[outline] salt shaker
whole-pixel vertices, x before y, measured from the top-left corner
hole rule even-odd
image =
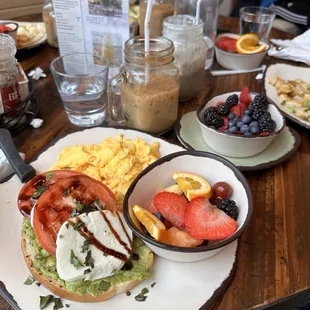
[[[52,0],[45,0],[43,7],[42,15],[46,30],[47,40],[48,44],[54,47],[58,48],[58,39],[56,25],[55,13],[54,12],[53,4]]]
[[[18,80],[18,70],[16,65],[17,63],[15,56],[16,52],[16,48],[14,39],[10,36],[6,34],[0,34],[0,114],[13,110],[20,102],[20,98]]]

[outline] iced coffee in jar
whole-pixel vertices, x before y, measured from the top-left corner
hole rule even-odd
[[[161,36],[162,34],[163,21],[165,18],[174,14],[174,10],[175,0],[154,0],[153,2],[152,13],[150,23],[150,36]],[[144,36],[144,25],[146,13],[147,5],[147,0],[140,0],[140,36]]]
[[[203,38],[203,30],[204,24],[201,20],[197,25],[195,22],[195,17],[188,15],[174,15],[166,18],[163,23],[163,36],[170,39],[173,43],[175,47],[174,58],[175,58],[174,63],[178,69],[180,74],[180,92],[179,99],[181,102],[190,100],[197,96],[200,92],[202,88],[204,79],[205,65],[207,54],[207,45]]]
[[[178,71],[173,63],[173,55],[174,47],[171,41],[163,37],[151,38],[150,43],[150,52],[144,53],[144,38],[129,39],[125,44],[125,61],[120,70],[120,74],[112,79],[109,90],[109,106],[112,119],[125,124],[129,127],[156,134],[160,134],[172,128],[178,116],[179,80],[179,76]],[[121,106],[118,106],[115,99],[114,88],[118,83],[120,84]]]

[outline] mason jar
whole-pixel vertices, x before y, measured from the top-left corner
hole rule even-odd
[[[201,20],[197,25],[195,22],[195,17],[188,15],[174,15],[166,18],[163,23],[163,36],[173,41],[175,49],[174,56],[174,65],[178,68],[180,75],[180,84],[179,101],[187,101],[197,96],[200,92],[202,88],[204,79],[205,65],[207,53],[206,43],[203,38],[203,30],[204,24]]]
[[[173,57],[174,47],[172,42],[168,39],[161,37],[151,38],[149,52],[145,52],[145,42],[144,38],[138,37],[129,40],[125,43],[124,54],[124,62],[120,69],[120,74],[113,78],[110,84],[109,91],[109,107],[111,116],[113,120],[119,123],[125,124],[130,127],[152,133],[159,134],[163,133],[172,127],[177,119],[178,115],[179,83],[179,74],[177,69],[173,63]],[[114,89],[120,83],[120,92],[121,102],[117,103],[115,96]]]
[[[163,20],[167,17],[175,14],[174,13],[175,0],[154,0],[153,3],[151,16],[150,23],[150,36],[161,36],[162,34]],[[147,7],[147,0],[140,0],[140,36],[144,36],[144,25]]]

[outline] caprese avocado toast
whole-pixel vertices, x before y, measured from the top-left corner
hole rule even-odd
[[[43,173],[35,177],[23,186],[18,197],[18,207],[24,217],[21,236],[22,250],[27,266],[35,279],[56,295],[69,300],[83,302],[97,302],[106,300],[118,294],[128,291],[145,279],[151,277],[151,269],[153,262],[153,254],[143,242],[133,236],[123,219],[122,213],[112,192],[102,183],[84,174],[69,170],[58,170]]]

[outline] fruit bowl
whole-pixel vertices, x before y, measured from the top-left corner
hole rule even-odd
[[[189,151],[185,152],[179,152],[170,154],[161,158],[149,166],[138,175],[126,193],[123,204],[123,211],[125,220],[127,224],[134,233],[148,245],[153,252],[162,257],[169,260],[181,262],[192,262],[202,260],[211,257],[223,249],[238,238],[248,226],[253,210],[253,204],[251,192],[248,183],[243,175],[232,163],[221,157],[210,153],[195,151]],[[142,230],[137,219],[134,214],[133,207],[136,205],[143,206],[147,205],[154,195],[174,183],[171,176],[177,171],[187,172],[198,175],[207,180],[212,186],[219,181],[224,181],[230,184],[233,190],[232,198],[238,206],[239,210],[239,214],[237,220],[237,229],[232,235],[225,239],[217,241],[209,241],[208,244],[190,248],[170,245],[156,240]]]
[[[267,43],[267,48],[264,51],[252,54],[240,54],[236,53],[228,52],[218,47],[217,44],[220,38],[226,37],[234,39],[239,39],[240,35],[228,33],[223,33],[217,37],[215,47],[215,51],[217,62],[224,68],[234,70],[248,70],[257,68],[261,63],[263,59],[267,53],[269,49],[269,45]],[[265,42],[260,42],[260,44],[266,44]]]
[[[227,132],[222,132],[216,129],[206,126],[204,119],[204,112],[210,107],[216,106],[218,102],[222,101],[223,102],[230,96],[234,94],[240,96],[241,92],[233,92],[215,96],[205,103],[201,104],[197,109],[196,116],[200,125],[202,135],[204,140],[212,149],[220,154],[231,157],[236,157],[240,158],[253,156],[258,154],[265,150],[268,146],[279,134],[285,128],[285,120],[281,113],[273,103],[269,102],[268,111],[275,123],[275,128],[273,133],[265,136],[251,136],[237,135]],[[259,93],[251,92],[249,96],[253,99]]]

